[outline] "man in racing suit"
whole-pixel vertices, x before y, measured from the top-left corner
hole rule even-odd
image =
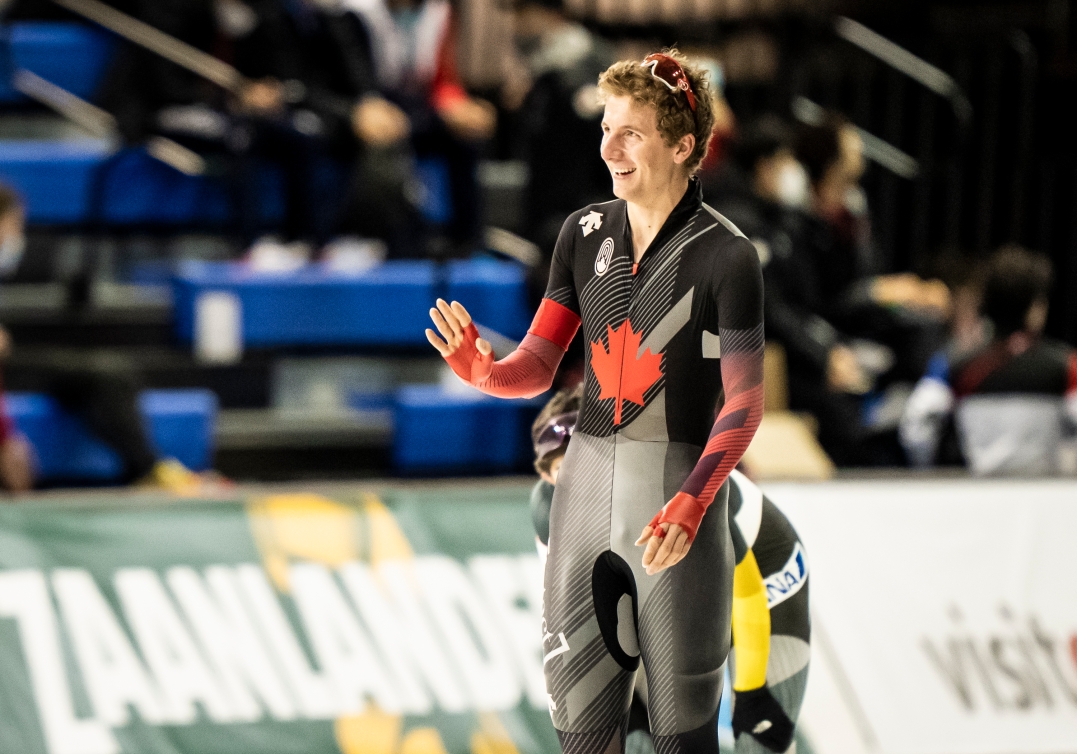
[[[803,547],[789,520],[755,484],[736,469],[730,473],[728,514],[736,561],[732,615],[733,643],[731,658],[733,725],[737,754],[795,753],[795,725],[804,697],[810,653],[810,619],[808,607],[808,566]],[[531,492],[531,510],[540,560],[545,563],[548,548],[550,511],[561,462],[574,428],[580,401],[579,390],[561,390],[547,405],[534,426],[535,465],[541,477]],[[654,752],[645,715],[630,715],[627,749],[635,754],[650,754]],[[635,704],[646,708],[647,688],[643,671],[637,671]]]
[[[718,752],[716,721],[730,639],[734,553],[727,520],[727,477],[755,434],[763,409],[762,281],[756,250],[734,226],[705,204],[694,172],[705,155],[713,124],[712,102],[705,74],[673,51],[611,65],[598,82],[605,99],[602,156],[611,171],[616,200],[583,208],[567,218],[556,246],[547,291],[527,336],[512,354],[497,362],[461,304],[441,302],[430,312],[441,337],[428,329],[428,337],[461,379],[489,394],[506,397],[534,396],[548,389],[564,351],[580,325],[587,341],[584,397],[576,429],[562,464],[552,509],[544,594],[544,663],[551,714],[565,752],[622,752],[635,674],[642,658],[648,677],[650,723],[657,751]],[[710,420],[721,395],[725,397],[716,421]]]

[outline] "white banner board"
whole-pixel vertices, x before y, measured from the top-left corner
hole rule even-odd
[[[1077,752],[1077,481],[862,481],[763,485],[768,495],[789,516],[803,540],[812,571],[813,663],[803,721],[821,754],[856,751],[890,754],[1040,754]],[[841,702],[845,710],[826,709]]]

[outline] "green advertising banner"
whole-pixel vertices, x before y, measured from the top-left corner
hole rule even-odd
[[[489,487],[417,486],[371,492],[273,494],[232,501],[171,501],[131,497],[17,504],[0,508],[0,752],[22,754],[274,754],[320,752],[351,754],[535,754],[559,751],[547,709],[541,654],[541,572],[534,550],[525,483]]]

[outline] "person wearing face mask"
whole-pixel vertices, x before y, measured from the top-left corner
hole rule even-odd
[[[4,362],[5,381],[4,388],[49,393],[66,408],[81,417],[91,431],[115,450],[124,464],[126,482],[183,494],[192,494],[214,484],[214,475],[193,473],[176,460],[159,457],[153,448],[138,405],[139,382],[132,366],[119,357],[59,347],[15,348],[8,332],[0,325],[0,357]],[[5,409],[0,391],[0,485],[13,492],[25,492],[34,485],[34,454],[30,445],[16,430]],[[11,187],[0,184],[0,275],[10,276],[17,270],[25,243],[25,213],[21,198]]]
[[[854,126],[833,113],[816,125],[801,125],[793,146],[810,179],[808,213],[811,220],[806,251],[820,281],[824,316],[851,335],[881,343],[891,350],[893,366],[878,376],[881,381],[914,380],[921,375],[931,354],[940,346],[944,335],[944,321],[951,304],[949,290],[940,280],[924,280],[912,273],[883,273],[878,250],[872,238],[866,197],[859,183],[865,169],[862,139]]]
[[[811,413],[818,423],[820,444],[838,465],[860,465],[872,462],[868,434],[860,418],[860,397],[870,386],[870,380],[847,345],[848,339],[828,318],[824,295],[825,283],[806,249],[812,233],[811,194],[808,174],[793,152],[794,133],[778,116],[768,115],[746,125],[739,131],[732,146],[730,164],[724,169],[715,206],[750,238],[759,252],[766,290],[764,313],[768,338],[785,349],[791,408]]]
[[[609,174],[599,155],[601,111],[595,83],[599,75],[616,59],[611,45],[568,16],[561,0],[502,0],[502,7],[513,10],[514,42],[525,69],[522,75],[508,78],[502,94],[503,104],[513,115],[519,142],[516,147],[528,164],[530,177],[526,196],[523,234],[543,249],[552,249],[565,216],[581,206],[610,198]]]

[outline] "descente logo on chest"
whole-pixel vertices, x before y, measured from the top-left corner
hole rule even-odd
[[[614,242],[611,237],[607,237],[601,246],[595,262],[595,271],[596,275],[601,276],[607,272],[610,266],[614,250]]]

